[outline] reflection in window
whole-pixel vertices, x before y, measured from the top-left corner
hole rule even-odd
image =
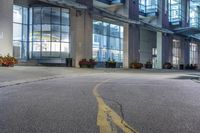
[[[69,46],[70,42],[69,35],[69,10],[55,7],[34,7],[30,9],[30,19],[34,19],[29,21],[34,23],[30,23],[30,24],[32,28],[30,28],[30,39],[32,45],[30,48],[30,54],[32,58],[42,58],[53,57],[64,58],[69,57]]]
[[[191,0],[190,3],[190,27],[196,27],[196,28],[200,27],[200,14],[199,16],[200,7],[199,6],[200,2],[195,2]]]
[[[173,40],[173,47],[172,51],[173,57],[173,65],[178,66],[180,64],[181,54],[181,48],[180,41],[178,40]]]
[[[193,43],[190,43],[190,64],[198,64],[198,45]]]
[[[182,18],[180,17],[182,16],[181,11],[181,0],[168,0],[168,6],[169,10],[168,8],[169,22],[171,22],[173,24],[179,24],[179,22],[180,22]]]
[[[13,7],[13,53],[14,57],[18,58],[19,59],[26,59],[27,57],[27,44],[28,40],[27,36],[28,32],[28,9],[24,7],[15,5]]]
[[[148,14],[151,15],[149,14],[155,15],[156,11],[157,13],[158,8],[158,4],[157,0],[139,0],[139,10],[142,14],[143,13],[147,15]]]
[[[100,62],[104,62],[110,59],[110,60],[114,60],[118,62],[123,62],[123,27],[118,25],[112,24],[107,23],[99,21],[93,21],[93,58]]]

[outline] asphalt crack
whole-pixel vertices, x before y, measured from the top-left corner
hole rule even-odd
[[[11,87],[12,86],[16,86],[25,84],[38,82],[43,81],[51,80],[59,78],[64,78],[64,76],[52,76],[50,77],[45,77],[34,79],[22,80],[7,82],[3,82],[5,83],[0,84],[0,88]]]
[[[105,101],[109,101],[115,103],[117,105],[118,105],[121,118],[123,118],[121,120],[121,124],[122,124],[127,128],[131,130],[132,132],[136,132],[135,131],[125,124],[125,117],[123,107],[123,105],[119,102],[115,100],[107,98],[101,96]]]

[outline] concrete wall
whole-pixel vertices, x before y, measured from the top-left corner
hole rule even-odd
[[[156,48],[156,32],[151,31],[143,29],[141,29],[140,32],[140,62],[144,64],[148,61],[151,61],[152,57],[152,48]]]
[[[12,15],[13,17],[13,0],[1,0],[0,9],[0,19],[1,17],[0,22],[0,53],[1,55],[5,55],[9,54],[12,55],[12,51],[13,47],[12,46],[13,30],[13,25],[12,23],[13,19]]]

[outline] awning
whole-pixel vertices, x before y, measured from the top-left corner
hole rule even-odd
[[[129,19],[126,17],[112,12],[101,8],[94,7],[93,10],[90,11],[91,14],[96,15],[107,18],[118,21],[125,23],[134,24],[140,24],[140,22],[138,21]]]
[[[141,21],[141,25],[145,28],[149,30],[159,32],[171,34],[174,34],[174,32],[170,30],[160,27],[153,25],[143,21]]]
[[[51,4],[62,7],[70,7],[81,10],[86,10],[87,8],[87,6],[81,4],[70,0],[39,0],[39,1]]]

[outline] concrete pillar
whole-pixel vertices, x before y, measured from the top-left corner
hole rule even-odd
[[[161,32],[157,32],[157,43],[156,41],[157,45],[157,63],[155,67],[158,69],[162,69],[163,60],[162,56],[163,52],[162,51],[163,47],[162,42],[162,33]]]
[[[166,62],[170,62],[172,61],[171,57],[172,59],[172,47],[171,49],[172,44],[170,36],[166,34],[160,33],[162,32],[157,32],[157,42],[156,40],[157,48],[157,63],[156,68],[158,69],[162,69],[163,64]]]
[[[12,41],[13,35],[13,22],[12,24],[13,20],[13,0],[1,0],[0,9],[0,55],[5,55],[9,54],[12,55],[13,53],[12,51],[13,47],[12,42],[13,44],[13,39]]]
[[[183,62],[182,63],[186,65],[189,64],[190,60],[190,42],[187,40],[182,40],[185,42],[182,43],[183,47],[183,51],[182,49],[183,53]]]
[[[123,68],[129,68],[129,45],[128,47],[129,43],[129,34],[128,36],[129,32],[129,26],[130,25],[126,24],[124,26],[124,37],[123,52],[124,59],[123,62]]]
[[[93,23],[93,19],[91,15],[85,10],[86,11],[81,11],[74,9],[72,9],[70,13],[71,21],[71,57],[73,58],[75,67],[79,67],[79,62],[80,60],[85,58],[87,59],[91,59],[92,57],[92,47]],[[91,0],[86,1],[84,0],[77,0],[77,2],[78,2],[85,5],[89,8],[93,5]]]
[[[139,57],[140,53],[139,55],[140,41],[140,27],[137,25],[133,24],[129,24],[129,60],[129,64],[136,61],[139,61]],[[139,0],[129,0],[129,18],[133,20],[139,20]]]
[[[71,48],[71,56],[74,60],[75,61],[74,65],[75,67],[79,67],[79,61],[84,58],[88,59],[92,58],[92,22],[93,21],[91,17],[92,16],[89,16],[87,12],[79,12],[74,9],[72,10],[71,11],[71,25],[72,23],[71,30],[71,41],[72,39]]]

